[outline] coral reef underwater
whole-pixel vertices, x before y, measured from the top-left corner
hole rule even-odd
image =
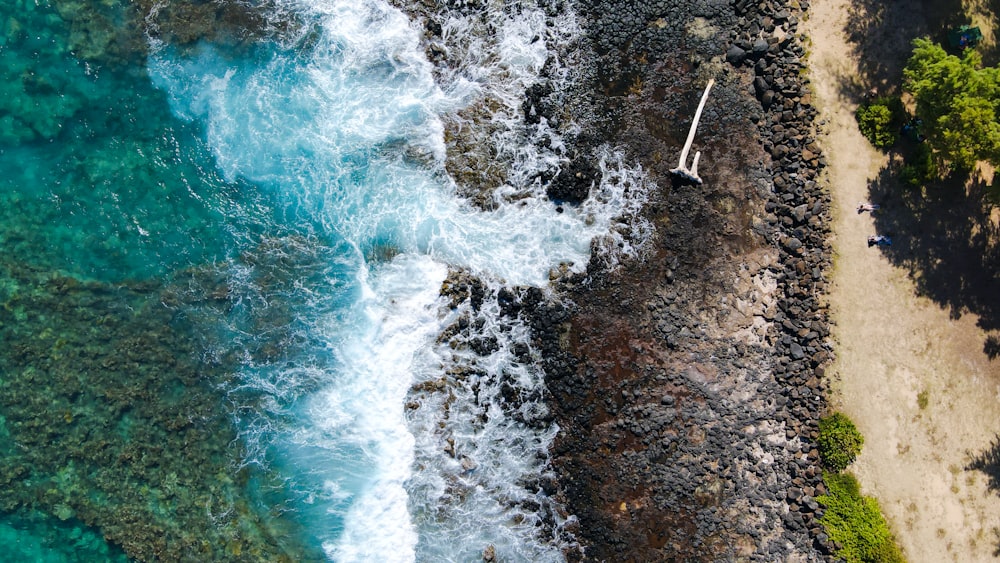
[[[196,126],[172,118],[165,96],[150,84],[144,65],[151,38],[182,48],[200,38],[234,46],[282,30],[247,3],[66,0],[15,0],[0,4],[0,63],[8,78],[0,83],[0,348],[0,537],[6,556],[35,561],[202,560],[225,561],[307,561],[321,559],[317,546],[308,546],[297,523],[283,515],[284,486],[267,467],[248,463],[229,404],[239,357],[206,353],[208,335],[198,314],[216,322],[234,309],[221,267],[247,256],[226,225],[250,216],[240,206],[257,209],[235,185],[218,176]],[[244,353],[265,355],[280,347],[272,340]],[[278,310],[266,317],[248,316],[250,322],[283,323]],[[266,263],[246,266],[266,270]]]

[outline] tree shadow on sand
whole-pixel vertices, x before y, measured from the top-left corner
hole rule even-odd
[[[987,489],[992,492],[1000,494],[1000,434],[998,434],[987,448],[979,454],[973,457],[970,463],[966,465],[965,470],[970,471],[974,470],[982,472],[987,477]],[[998,546],[993,553],[994,557],[1000,556],[1000,533],[997,533]]]
[[[976,456],[973,457],[971,462],[964,468],[967,470],[975,470],[983,472],[987,478],[987,487],[989,491],[1000,493],[1000,435],[997,435],[988,448]]]
[[[851,47],[851,53],[858,62],[859,82],[865,86],[855,84],[846,86],[845,93],[854,95],[854,99],[859,100],[869,89],[874,88],[882,95],[898,93],[899,86],[902,82],[902,70],[912,51],[912,42],[914,38],[926,36],[943,45],[948,45],[947,31],[961,25],[973,23],[973,19],[967,12],[962,0],[919,0],[915,2],[896,0],[854,0],[848,8],[848,17],[844,29]],[[1000,57],[1000,51],[995,42],[991,45],[982,45],[978,48],[986,65],[994,66]],[[994,14],[1000,13],[1000,0],[986,0],[980,11],[985,10]]]
[[[912,141],[901,138],[889,165],[870,186],[870,200],[883,206],[875,216],[878,233],[892,237],[893,245],[880,248],[893,263],[908,270],[919,292],[947,308],[954,319],[969,311],[978,315],[980,327],[988,331],[1000,330],[1000,235],[990,217],[991,208],[983,200],[987,186],[984,178],[957,174],[921,188],[905,186],[898,180],[903,154],[913,150]],[[926,35],[947,46],[947,31],[957,26],[972,23],[972,18],[966,11],[968,0],[919,0],[915,3],[896,0],[856,0],[851,4],[845,28],[852,56],[858,61],[858,79],[845,81],[840,90],[846,96],[860,102],[873,87],[882,95],[899,95],[903,68],[912,51],[912,39]],[[1000,335],[992,334],[984,343],[984,352],[991,360],[1000,357]],[[978,46],[986,65],[995,64],[1000,54],[996,44]],[[1000,13],[1000,0],[984,0],[977,12]]]
[[[993,360],[1000,356],[1000,339],[995,335],[991,335],[986,340],[984,347],[984,353],[988,356],[990,360]]]
[[[921,5],[927,2],[896,2],[889,0],[855,0],[849,7],[845,30],[852,52],[858,63],[858,71],[862,82],[870,88],[877,88],[880,93],[894,93],[901,82],[902,69],[912,49],[911,45],[913,38],[929,34],[928,20]],[[944,3],[958,5],[961,0],[939,0]]]
[[[908,271],[918,293],[931,299],[950,312],[950,317],[956,319],[967,312],[977,315],[979,327],[989,332],[1000,328],[1000,227],[991,218],[992,207],[985,203],[987,185],[982,177],[957,174],[921,188],[901,185],[899,181],[899,158],[894,158],[891,165],[883,169],[869,187],[871,201],[882,206],[874,215],[877,233],[892,237],[892,246],[879,247],[891,263]],[[1000,341],[992,334],[984,344],[984,352],[992,359],[1000,355]]]

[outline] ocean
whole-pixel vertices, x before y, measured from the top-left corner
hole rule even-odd
[[[590,163],[598,173],[586,202],[568,205],[546,197],[546,180],[568,165],[580,115],[525,120],[524,91],[541,82],[558,96],[574,88],[568,55],[584,49],[575,15],[561,2],[500,2],[440,10],[439,48],[447,53],[445,65],[429,62],[423,25],[384,1],[278,0],[240,8],[250,13],[186,11],[182,4],[13,0],[0,6],[0,90],[0,244],[0,490],[0,542],[20,559],[36,561],[188,560],[477,561],[490,552],[503,561],[560,561],[573,539],[572,517],[544,492],[549,449],[558,429],[545,410],[545,376],[526,321],[505,312],[511,296],[530,290],[555,299],[550,279],[583,272],[595,251],[608,263],[641,254],[652,228],[637,218],[649,187],[641,169],[611,147],[598,147]],[[457,175],[448,163],[454,158],[498,169],[496,185],[484,190],[479,171]]]

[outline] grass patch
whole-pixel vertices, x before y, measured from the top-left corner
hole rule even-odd
[[[929,393],[926,389],[917,394],[917,404],[919,409],[922,410],[926,409],[929,403]]]
[[[895,542],[892,534],[882,514],[876,499],[861,495],[859,483],[852,475],[841,473],[827,473],[823,475],[828,494],[816,497],[817,501],[824,506],[825,512],[820,520],[830,538],[842,546],[836,554],[850,563],[905,563],[905,559]]]

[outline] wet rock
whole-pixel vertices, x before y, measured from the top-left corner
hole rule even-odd
[[[525,123],[532,124],[539,124],[542,120],[553,121],[555,107],[547,98],[552,94],[552,88],[548,84],[542,83],[537,83],[528,87],[525,92],[525,99],[522,105],[522,112]]]
[[[547,196],[554,202],[563,202],[571,204],[580,204],[589,197],[591,189],[599,178],[599,171],[589,160],[579,156],[561,170],[549,184],[546,189]]]

